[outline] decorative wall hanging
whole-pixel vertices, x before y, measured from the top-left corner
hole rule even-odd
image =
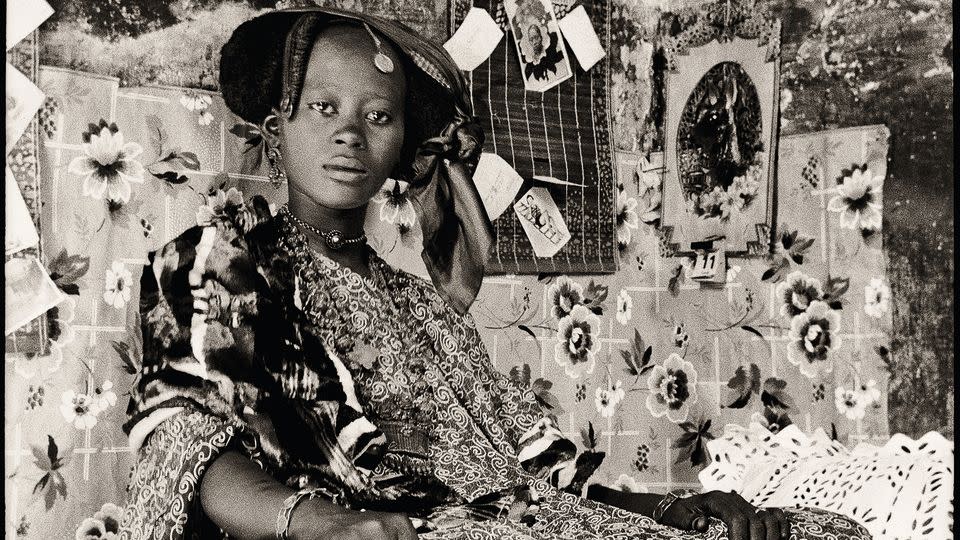
[[[30,214],[38,230],[41,205],[39,184],[40,174],[37,156],[40,127],[35,116],[25,131],[16,142],[6,158],[6,163],[16,180]],[[33,354],[45,354],[48,349],[46,315],[42,315],[5,337],[5,351]],[[38,71],[38,52],[37,31],[30,31],[25,38],[12,48],[7,54],[8,62],[32,81],[37,81]],[[21,258],[36,258],[41,260],[41,243],[10,256]]]
[[[774,210],[774,173],[778,126],[780,22],[765,19],[755,2],[738,3],[728,0],[667,14],[662,21],[661,47],[665,60],[664,86],[665,108],[664,123],[665,177],[663,191],[663,225],[666,236],[679,254],[692,254],[691,243],[713,240],[730,255],[762,254],[766,248]]]
[[[572,238],[552,258],[537,257],[516,212],[506,212],[494,221],[496,240],[487,272],[521,274],[566,272],[583,273],[614,272],[617,268],[615,211],[616,193],[609,138],[610,122],[608,116],[609,54],[585,71],[575,56],[569,55],[571,77],[543,92],[526,91],[514,35],[502,0],[453,0],[453,28],[458,28],[472,7],[485,8],[507,35],[497,46],[491,56],[468,75],[475,110],[487,137],[484,150],[499,155],[525,179],[520,195],[534,185],[546,187],[559,208]],[[588,0],[582,3],[604,48],[610,50],[610,16],[608,0]],[[561,19],[568,14],[571,6],[554,2],[555,18]],[[538,176],[555,178],[571,184],[544,183],[533,179]]]

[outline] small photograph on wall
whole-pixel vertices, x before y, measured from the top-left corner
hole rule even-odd
[[[762,254],[769,243],[767,236],[772,225],[777,125],[779,65],[779,22],[767,21],[735,4],[719,3],[667,17],[671,31],[662,41],[666,65],[664,80],[665,113],[664,140],[666,167],[664,178],[663,227],[677,254],[690,253],[692,243],[712,241],[732,255]]]
[[[552,4],[543,0],[505,0],[504,5],[517,49],[526,90],[542,92],[558,85],[572,75],[571,67],[553,8]]]

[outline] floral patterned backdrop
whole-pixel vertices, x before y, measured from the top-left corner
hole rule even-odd
[[[878,229],[887,156],[887,130],[879,125],[783,138],[780,149],[779,230],[773,255],[766,259],[732,259],[723,285],[705,286],[686,277],[689,260],[671,256],[658,233],[660,181],[637,152],[618,153],[620,272],[603,276],[499,276],[487,278],[473,311],[495,366],[531,387],[540,401],[578,443],[607,453],[594,481],[635,489],[664,490],[672,486],[693,485],[706,460],[703,443],[722,432],[724,424],[759,422],[775,430],[792,422],[808,431],[820,426],[844,440],[883,439],[887,434],[884,369],[890,332],[890,294]],[[70,297],[49,314],[51,354],[38,357],[6,356],[7,532],[26,538],[111,538],[133,458],[120,427],[131,382],[138,365],[137,286],[147,253],[188,227],[215,214],[227,199],[261,193],[279,204],[283,191],[265,182],[256,131],[234,119],[216,94],[175,88],[121,88],[116,79],[45,66],[38,83],[48,97],[42,112],[42,235],[51,277]],[[368,225],[376,249],[393,263],[420,274],[415,217],[401,185],[388,184],[370,207]]]

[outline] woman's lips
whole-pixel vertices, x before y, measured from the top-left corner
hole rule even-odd
[[[322,167],[332,179],[342,181],[354,181],[366,176],[368,171],[361,161],[354,158],[342,156],[337,156],[325,163]]]

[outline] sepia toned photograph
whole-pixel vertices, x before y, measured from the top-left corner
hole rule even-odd
[[[6,3],[4,482],[4,538],[23,540],[381,540],[938,540],[954,538],[954,173],[952,4],[939,0],[639,0],[11,0]]]

